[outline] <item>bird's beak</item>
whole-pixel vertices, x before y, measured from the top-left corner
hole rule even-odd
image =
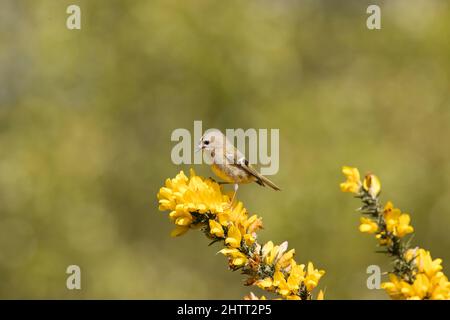
[[[202,150],[202,149],[201,145],[199,145],[195,147],[195,153],[197,153]]]

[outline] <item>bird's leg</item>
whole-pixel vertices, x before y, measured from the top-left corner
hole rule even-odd
[[[238,189],[239,186],[236,182],[234,185],[234,192],[233,196],[231,200],[231,205],[232,205],[235,199]]]
[[[225,207],[228,209],[232,208],[233,204],[234,201],[236,196],[239,185],[236,182],[234,185],[234,193],[229,204]]]

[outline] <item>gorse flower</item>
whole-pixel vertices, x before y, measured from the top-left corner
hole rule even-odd
[[[239,270],[248,276],[246,285],[254,285],[267,291],[272,292],[286,299],[306,300],[312,298],[312,292],[317,286],[325,271],[314,268],[311,262],[306,265],[298,264],[294,259],[295,249],[288,250],[288,243],[284,242],[280,245],[275,245],[270,241],[262,245],[257,242],[257,231],[262,228],[262,219],[256,215],[250,215],[240,201],[235,206],[230,206],[230,198],[222,193],[220,186],[214,181],[197,176],[192,169],[189,179],[182,171],[173,179],[167,179],[165,186],[161,188],[157,196],[159,200],[159,209],[163,211],[170,211],[169,217],[176,227],[170,235],[178,236],[183,234],[192,228],[201,229],[212,242],[223,242],[224,248],[218,251],[227,257],[229,268],[233,270]],[[323,292],[319,291],[316,299],[323,299]],[[246,299],[258,299],[252,292]]]
[[[400,209],[394,208],[393,204],[389,201],[386,205],[383,211],[384,218],[386,225],[386,230],[391,233],[395,236],[401,238],[410,233],[414,231],[413,227],[409,225],[410,221],[410,216],[406,213],[402,213]]]
[[[376,176],[372,174],[367,174],[364,179],[363,186],[364,190],[374,199],[378,196],[381,191],[381,183],[377,176]]]
[[[187,178],[182,170],[174,179],[167,179],[164,187],[161,188],[157,196],[159,201],[159,210],[164,211],[170,210],[169,216],[176,226],[170,235],[175,236],[180,236],[189,230],[189,228],[196,225],[202,221],[201,216],[207,213],[214,214],[223,213],[229,202],[229,197],[221,193],[220,186],[211,180],[205,180],[197,176],[191,170],[191,179]],[[193,214],[197,215],[195,219]]]
[[[224,230],[221,224],[214,220],[209,220],[210,233],[214,236],[219,238],[223,238],[224,236]]]
[[[348,180],[340,184],[340,189],[344,192],[358,193],[361,188],[362,184],[361,182],[359,170],[357,168],[353,168],[348,166],[344,166],[342,170],[347,179]]]
[[[265,277],[259,280],[256,280],[253,284],[265,290],[275,292],[288,299],[302,299],[301,291],[303,291],[303,295],[307,295],[311,291],[317,286],[320,279],[325,271],[314,269],[312,262],[308,263],[308,267],[305,271],[305,264],[298,265],[293,258],[295,251],[294,249],[287,251],[287,241],[277,247],[270,241],[263,246],[259,252],[265,266],[270,272],[274,270],[273,275]]]
[[[211,213],[222,213],[229,202],[229,196],[223,195],[218,184],[208,179],[203,179],[200,177],[195,175],[195,171],[191,170],[191,177],[188,179],[182,170],[174,179],[167,179],[164,187],[161,188],[158,194],[159,204],[159,210],[163,211],[170,210],[177,210],[186,212]]]
[[[313,298],[312,292],[318,285],[325,271],[314,268],[313,263],[299,264],[294,259],[295,249],[288,250],[288,242],[276,246],[271,240],[264,244],[258,242],[257,233],[262,227],[262,219],[256,215],[250,215],[240,201],[233,206],[230,205],[230,197],[222,193],[220,185],[210,179],[203,179],[192,170],[189,178],[181,171],[175,178],[166,180],[165,186],[158,192],[159,207],[160,211],[170,211],[168,216],[175,226],[171,236],[179,236],[191,229],[199,229],[213,242],[221,242],[225,247],[218,252],[227,257],[230,270],[238,270],[247,275],[246,285],[253,285],[278,295],[281,299],[306,300]],[[410,240],[404,238],[414,232],[409,214],[403,212],[388,201],[383,207],[380,203],[381,183],[375,174],[367,174],[362,181],[358,168],[346,167],[342,170],[347,180],[340,184],[341,191],[355,194],[362,202],[359,230],[364,233],[374,234],[379,246],[385,249],[385,253],[393,258],[393,270],[389,272],[389,281],[383,283],[382,288],[394,299],[450,299],[450,283],[444,273],[441,259],[432,259],[430,252],[420,248],[410,248]],[[265,300],[265,296],[259,298],[251,292],[245,299],[254,300]],[[315,298],[320,300],[325,296],[321,289]]]
[[[356,197],[361,199],[363,205],[359,210],[366,217],[361,217],[359,230],[364,233],[374,234],[380,246],[386,248],[385,252],[394,259],[394,268],[389,274],[389,281],[381,284],[392,299],[450,299],[450,283],[442,271],[441,259],[432,259],[429,251],[419,248],[411,249],[408,241],[402,240],[406,236],[414,232],[409,214],[403,213],[389,201],[383,208],[380,204],[379,197],[381,190],[380,180],[373,174],[366,175],[363,183],[359,183],[359,172],[357,168],[343,167],[343,172],[348,180],[340,185],[342,191],[354,193]]]
[[[414,263],[415,269],[414,274],[415,278],[414,282],[410,283],[401,279],[394,274],[390,274],[390,282],[383,283],[382,286],[393,299],[401,299],[405,298],[419,300],[428,299],[437,299],[441,300],[446,299],[450,299],[450,283],[445,275],[441,272],[442,268],[442,259],[437,259],[433,260],[431,257],[430,252],[420,248],[413,249],[409,249],[405,254],[405,259]]]
[[[359,230],[364,233],[376,233],[378,230],[378,224],[374,221],[368,218],[362,217],[360,219],[361,224],[360,225]]]

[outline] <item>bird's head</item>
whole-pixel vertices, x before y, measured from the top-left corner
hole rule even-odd
[[[225,137],[220,130],[214,129],[210,129],[203,135],[199,142],[198,146],[198,150],[214,150],[219,148],[223,148],[226,142],[226,138]]]

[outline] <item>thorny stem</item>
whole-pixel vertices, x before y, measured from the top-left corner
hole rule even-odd
[[[252,285],[256,280],[263,279],[268,277],[273,278],[275,271],[275,267],[272,265],[264,262],[260,252],[256,249],[263,247],[256,241],[250,246],[246,244],[243,239],[238,250],[245,255],[249,262],[244,266],[237,267],[230,265],[230,269],[234,271],[241,269],[241,273],[249,276],[245,284],[248,285]],[[210,231],[209,220],[215,218],[214,215],[208,213],[202,214],[198,212],[190,212],[193,217],[192,226],[195,227],[200,227],[206,237],[212,240],[212,241],[209,245],[222,241],[225,242],[225,239],[217,236],[211,235]],[[302,283],[296,294],[303,300],[311,299],[311,293],[307,290],[306,286]],[[228,227],[222,226],[226,235]]]
[[[408,283],[412,284],[415,279],[414,275],[417,269],[414,263],[415,257],[413,257],[409,260],[406,259],[405,254],[409,247],[409,241],[405,242],[400,238],[396,236],[391,232],[387,230],[386,222],[384,215],[384,211],[380,204],[378,196],[374,199],[363,187],[361,190],[356,196],[356,198],[360,198],[363,203],[362,207],[358,209],[362,214],[368,215],[374,218],[378,226],[378,233],[380,237],[380,240],[386,244],[379,244],[382,246],[386,246],[386,251],[376,251],[382,253],[386,253],[393,258],[393,273],[399,276]]]

